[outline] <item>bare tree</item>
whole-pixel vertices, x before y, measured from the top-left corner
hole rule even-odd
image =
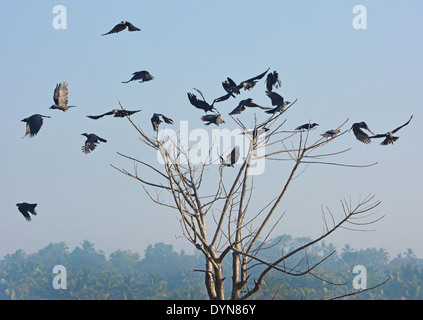
[[[302,164],[361,168],[376,165],[372,164],[357,165],[330,161],[335,156],[350,151],[348,149],[333,153],[324,153],[320,151],[335,140],[341,138],[348,130],[342,131],[348,119],[333,130],[334,134],[328,135],[319,135],[318,139],[312,140],[311,130],[299,131],[282,131],[285,122],[282,116],[298,102],[295,100],[280,111],[272,114],[263,122],[259,124],[255,115],[253,128],[249,130],[239,119],[231,117],[248,143],[236,167],[230,168],[213,159],[214,146],[209,148],[206,161],[199,164],[191,162],[191,150],[182,145],[179,140],[166,138],[156,133],[154,137],[150,137],[128,117],[129,121],[139,133],[141,141],[149,148],[158,152],[163,160],[162,164],[154,165],[124,154],[118,154],[134,163],[134,172],[112,166],[124,174],[141,182],[146,194],[154,203],[178,211],[182,235],[205,256],[205,270],[194,270],[203,273],[209,298],[221,300],[230,298],[234,300],[249,299],[259,291],[267,274],[272,270],[291,276],[302,276],[307,274],[321,278],[317,269],[332,253],[318,261],[309,261],[307,253],[309,248],[340,229],[362,230],[382,218],[373,217],[380,202],[369,195],[355,203],[351,200],[341,200],[338,215],[328,208],[322,209],[323,230],[321,236],[289,252],[282,251],[278,260],[267,261],[260,256],[269,242],[271,234],[284,215],[278,210],[292,181],[299,173]],[[254,196],[255,189],[252,165],[258,161],[289,161],[292,165],[285,181],[281,181],[280,189],[274,191],[274,198],[266,204]],[[231,280],[225,279],[223,265],[227,258],[231,261]],[[303,264],[291,263],[293,256],[302,255]],[[231,281],[230,297],[224,289],[224,282]],[[260,203],[260,210],[250,209],[253,202]],[[232,178],[227,178],[227,170],[235,170]],[[148,180],[147,169],[154,174],[155,178]],[[253,270],[259,270],[253,277]]]

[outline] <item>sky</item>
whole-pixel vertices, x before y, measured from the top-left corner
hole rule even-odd
[[[3,119],[0,129],[0,258],[21,249],[32,254],[50,243],[65,241],[71,250],[87,239],[108,254],[119,249],[143,253],[147,246],[159,242],[171,243],[177,249],[192,252],[190,244],[183,238],[176,212],[154,204],[144,192],[140,183],[118,172],[111,165],[131,171],[134,163],[119,156],[117,152],[141,159],[160,167],[155,153],[141,142],[137,133],[127,120],[107,117],[94,121],[85,116],[103,113],[119,107],[118,100],[128,110],[142,109],[131,119],[153,137],[150,117],[156,111],[174,119],[173,129],[178,130],[181,121],[188,123],[189,130],[202,129],[212,131],[200,119],[204,113],[189,104],[187,93],[199,88],[209,102],[225,93],[220,83],[229,77],[239,82],[268,70],[279,72],[283,86],[275,90],[289,101],[299,100],[284,116],[286,131],[310,121],[320,124],[309,136],[316,138],[324,131],[335,128],[348,119],[344,129],[349,129],[353,123],[365,121],[374,133],[384,133],[404,123],[413,115],[410,125],[398,132],[400,139],[393,145],[382,147],[377,139],[369,145],[362,144],[349,132],[330,144],[323,152],[349,151],[330,160],[359,165],[378,163],[368,168],[311,165],[293,181],[280,208],[285,214],[273,235],[289,234],[295,237],[319,237],[323,229],[321,208],[327,206],[336,217],[342,217],[340,201],[346,198],[354,203],[370,194],[382,202],[374,218],[384,217],[364,233],[341,229],[326,239],[340,250],[347,244],[356,249],[385,248],[393,257],[411,247],[418,257],[423,257],[423,218],[420,203],[423,183],[421,138],[418,132],[422,120],[423,68],[422,58],[423,2],[416,0],[401,2],[388,0],[356,1],[270,1],[196,1],[190,0],[168,1],[41,1],[0,1],[1,40],[0,105]],[[263,175],[255,177],[257,208],[277,194],[290,171],[293,163],[268,161]],[[69,82],[69,104],[78,106],[65,113],[50,109],[55,85],[63,81]],[[20,120],[37,113],[49,116],[36,138],[24,138],[25,124]],[[85,132],[95,133],[108,141],[87,156],[81,152]],[[29,224],[15,207],[20,202],[37,203],[38,214]],[[122,20],[129,21],[143,31],[102,36]],[[219,104],[219,110],[227,119],[223,127],[233,129],[236,125],[227,114],[238,105],[239,98]],[[270,101],[264,94],[265,86],[262,80],[253,90],[242,95],[252,97],[256,103],[268,106]],[[147,70],[155,77],[151,82],[122,84],[136,71]],[[353,7],[363,5],[366,11],[366,29],[355,29]],[[52,11],[58,4],[66,8],[66,29],[56,29],[52,23],[59,14]],[[253,122],[255,110],[246,110],[239,118],[248,123]]]

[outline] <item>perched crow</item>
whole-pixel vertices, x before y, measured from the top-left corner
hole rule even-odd
[[[103,36],[111,34],[118,33],[128,28],[128,31],[132,32],[135,31],[140,31],[142,30],[138,28],[133,25],[129,22],[125,21],[122,21],[122,22],[116,25],[112,30],[107,33],[101,35]]]
[[[132,74],[133,76],[130,80],[126,81],[122,81],[122,83],[128,83],[132,81],[141,80],[140,83],[147,82],[152,80],[155,78],[147,71],[144,70],[142,71],[135,72]]]
[[[154,131],[158,132],[158,128],[161,122],[163,121],[159,118],[161,117],[165,123],[169,124],[173,124],[173,120],[167,117],[162,114],[160,114],[154,113],[152,119],[151,117],[151,122],[153,126]]]
[[[308,123],[306,124],[305,124],[296,128],[295,130],[310,130],[319,125],[319,124],[314,123],[310,124]]]
[[[17,206],[19,211],[21,212],[24,217],[28,222],[32,220],[31,219],[30,213],[35,216],[37,213],[35,210],[35,206],[36,208],[37,204],[19,203],[15,205]]]
[[[221,165],[225,167],[232,167],[237,163],[240,156],[240,153],[239,146],[235,146],[235,147],[231,152],[226,158],[226,161],[221,155],[220,157],[221,161]]]
[[[267,110],[271,108],[260,106],[254,103],[253,103],[251,98],[249,98],[239,102],[239,105],[230,113],[228,114],[232,115],[239,114],[243,111],[244,111],[246,107],[253,107],[260,108],[264,110]]]
[[[334,130],[329,130],[322,134],[320,135],[326,138],[332,138],[339,134],[340,130],[341,129],[338,129]]]
[[[216,124],[218,126],[223,123],[225,123],[226,122],[222,119],[220,114],[216,115],[206,115],[201,118],[201,120],[207,122],[205,125]]]
[[[366,123],[364,122],[360,122],[358,123],[354,123],[349,131],[353,130],[353,132],[356,138],[363,143],[368,144],[372,143],[371,142],[371,140],[367,134],[362,130],[360,129],[364,129],[368,131],[373,134],[374,134],[368,127]]]
[[[96,146],[101,142],[107,143],[107,140],[101,138],[94,134],[90,134],[84,133],[82,135],[86,137],[85,145],[82,148],[83,153],[87,154],[95,150]]]
[[[138,110],[132,111],[119,109],[115,109],[111,111],[97,116],[87,116],[88,118],[96,120],[108,115],[113,115],[114,117],[121,118],[134,114],[141,111],[142,110]]]
[[[55,89],[54,92],[53,99],[55,104],[50,107],[50,109],[56,109],[61,110],[65,112],[70,108],[75,107],[77,106],[68,106],[68,86],[67,82],[62,82],[64,83],[57,84]]]
[[[211,105],[205,101],[204,97],[201,91],[197,89],[194,88],[194,90],[196,90],[202,96],[203,100],[199,100],[195,94],[189,93],[187,94],[190,102],[193,106],[197,108],[205,111],[206,113],[215,109],[214,106],[214,101]]]
[[[43,124],[43,117],[45,118],[49,118],[51,117],[42,115],[38,114],[35,114],[28,118],[21,120],[22,122],[26,122],[26,133],[24,137],[25,137],[29,134],[30,137],[35,137],[33,136],[37,135]]]
[[[377,138],[385,138],[385,140],[380,144],[383,145],[387,145],[392,144],[397,140],[400,138],[392,135],[402,128],[408,125],[413,117],[413,114],[408,121],[404,124],[401,126],[397,128],[392,131],[388,132],[384,134],[380,134],[369,137],[370,139]]]
[[[278,75],[277,71],[272,72],[274,73],[269,73],[267,76],[266,81],[266,85],[267,91],[271,92],[273,88],[273,87],[278,88],[281,86],[281,82]]]

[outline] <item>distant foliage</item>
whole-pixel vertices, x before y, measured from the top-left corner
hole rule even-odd
[[[50,244],[36,253],[27,256],[23,249],[7,255],[0,261],[0,300],[38,299],[91,300],[165,299],[198,300],[209,299],[203,283],[204,259],[199,255],[188,255],[183,252],[176,253],[172,245],[161,243],[148,246],[142,259],[139,254],[126,250],[118,250],[110,254],[108,259],[102,250],[96,250],[94,244],[87,240],[71,252],[64,242]],[[411,249],[392,259],[386,250],[373,248],[357,251],[346,245],[342,250],[338,250],[320,265],[314,276],[294,277],[282,276],[276,271],[269,273],[265,279],[263,289],[253,298],[261,299],[332,299],[354,290],[352,284],[355,274],[351,273],[355,265],[363,265],[367,268],[368,288],[391,278],[385,285],[361,294],[360,298],[373,299],[423,299],[423,260],[417,258]],[[281,250],[287,251],[311,240],[306,238],[294,238],[286,235],[278,238],[262,253],[263,258],[277,256]],[[305,259],[299,258],[288,263],[297,266],[312,264],[312,260],[319,260],[335,251],[335,246],[323,244],[312,247]],[[54,265],[64,265],[67,271],[67,289],[55,290],[51,284],[55,276],[52,272]],[[230,275],[230,264],[225,268]]]

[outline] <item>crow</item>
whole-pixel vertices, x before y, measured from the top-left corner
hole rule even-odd
[[[269,67],[266,71],[261,74],[257,76],[241,82],[238,86],[235,87],[234,91],[235,93],[235,90],[240,90],[238,89],[244,88],[245,91],[248,90],[252,89],[256,84],[258,80],[262,79],[267,73],[270,69]]]
[[[122,22],[116,25],[112,30],[107,33],[101,35],[103,36],[111,34],[118,33],[128,28],[128,31],[132,32],[135,31],[140,31],[142,30],[138,28],[131,24],[130,22],[126,21],[122,21]]]
[[[245,110],[246,107],[255,107],[260,108],[264,110],[267,110],[271,108],[260,106],[254,103],[253,103],[251,98],[249,98],[239,102],[239,104],[229,115],[241,114],[240,113]]]
[[[29,222],[31,221],[31,218],[30,213],[35,216],[37,213],[35,210],[35,206],[36,208],[37,204],[19,203],[15,205],[17,206],[19,211],[21,212],[25,219]]]
[[[33,136],[37,135],[43,124],[43,118],[50,118],[50,116],[46,116],[38,114],[36,114],[22,120],[20,121],[25,122],[26,122],[26,133],[24,137],[25,137],[29,134],[30,137],[35,137]]]
[[[266,81],[266,85],[267,91],[271,92],[273,88],[273,87],[278,88],[281,86],[281,82],[278,75],[277,71],[272,72],[274,73],[269,73],[267,76]]]
[[[226,158],[226,161],[221,155],[220,157],[221,161],[221,165],[225,167],[234,167],[234,163],[235,165],[237,163],[240,156],[240,153],[239,146],[235,146],[235,147],[231,152]]]
[[[207,102],[206,102],[202,93],[200,90],[194,88],[194,90],[195,90],[202,96],[203,100],[199,100],[195,94],[189,93],[187,94],[190,102],[193,106],[197,108],[205,111],[206,113],[211,111],[216,108],[214,108],[214,101],[211,105]]]
[[[296,128],[295,130],[310,130],[319,125],[319,124],[314,123],[310,124],[308,123],[306,124],[305,124]]]
[[[128,110],[115,109],[111,111],[103,114],[102,115],[94,116],[87,115],[87,117],[91,119],[96,120],[108,115],[114,115],[114,117],[121,118],[134,114],[141,111],[141,110],[130,111]]]
[[[68,106],[68,83],[64,81],[63,83],[57,84],[55,89],[54,92],[53,99],[55,104],[50,107],[49,109],[54,109],[61,110],[65,112],[70,108],[75,107],[77,106]]]
[[[370,144],[371,142],[371,140],[367,134],[362,130],[360,129],[364,129],[368,131],[373,134],[374,134],[368,127],[366,123],[364,122],[360,122],[358,123],[354,123],[349,131],[353,130],[353,132],[356,138],[361,142],[366,144]]]
[[[269,114],[273,114],[277,112],[283,112],[285,108],[291,102],[285,101],[284,102],[284,98],[282,96],[275,92],[267,90],[266,93],[266,94],[271,100],[272,106],[274,106],[276,107],[272,109],[265,112]]]
[[[402,128],[408,125],[413,117],[413,114],[408,121],[404,124],[397,128],[391,131],[384,134],[380,134],[369,137],[369,139],[378,138],[385,138],[385,140],[380,144],[383,145],[387,145],[392,144],[400,138],[392,135]]]
[[[172,124],[173,124],[173,120],[167,117],[162,114],[160,114],[154,113],[152,119],[151,117],[151,122],[153,126],[154,131],[158,132],[158,128],[161,122],[163,121],[159,118],[161,117],[165,123]]]
[[[334,130],[329,130],[322,134],[320,135],[326,138],[332,138],[339,134],[340,130],[341,129],[338,129]]]
[[[216,124],[218,126],[223,123],[225,123],[226,122],[222,119],[220,114],[216,115],[206,115],[201,118],[201,120],[207,122],[205,125]]]
[[[87,154],[95,150],[96,146],[101,142],[107,143],[106,142],[108,141],[94,134],[90,134],[84,133],[82,135],[86,137],[85,145],[82,148],[83,153]]]
[[[126,81],[122,81],[122,83],[128,83],[132,81],[141,80],[140,83],[147,82],[152,80],[155,78],[147,71],[144,70],[142,71],[135,72],[132,74],[133,76],[130,80]]]

